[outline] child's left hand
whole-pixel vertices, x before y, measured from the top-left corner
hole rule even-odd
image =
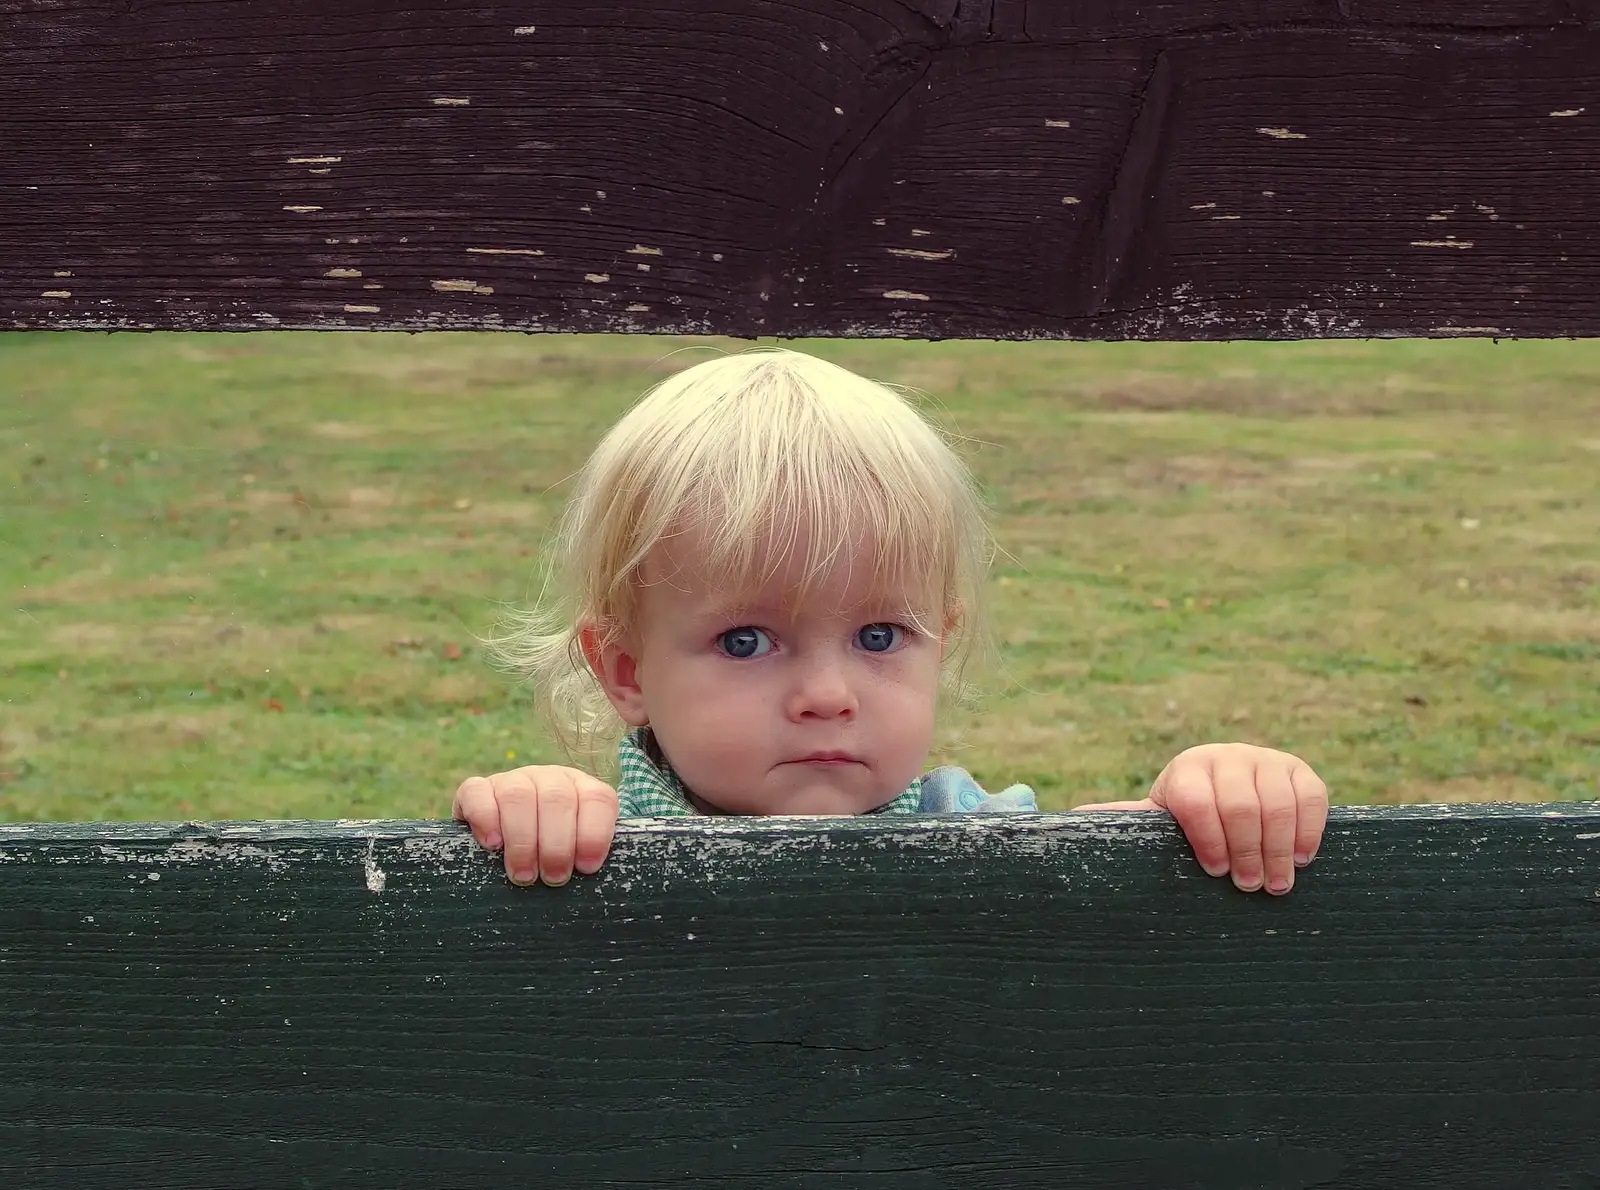
[[[1165,809],[1181,825],[1202,867],[1212,876],[1230,875],[1240,890],[1251,893],[1264,887],[1270,894],[1283,895],[1293,886],[1295,869],[1309,865],[1318,850],[1328,815],[1327,788],[1306,762],[1288,753],[1246,744],[1206,744],[1188,749],[1172,760],[1154,781],[1149,797],[1142,802],[1110,803],[1080,809]]]
[[[1292,887],[1296,868],[1307,866],[1316,855],[1326,823],[1329,803],[1325,785],[1306,762],[1290,754],[1252,745],[1235,743],[1202,745],[1186,750],[1169,763],[1154,782],[1148,801],[1169,811],[1184,830],[1202,867],[1214,877],[1230,874],[1241,891],[1252,892],[1264,887],[1271,894],[1282,895]]]

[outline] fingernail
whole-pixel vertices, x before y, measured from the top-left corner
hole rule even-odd
[[[528,885],[533,883],[536,875],[533,869],[529,868],[521,868],[511,873],[511,879],[515,884],[522,885]]]
[[[1268,882],[1268,888],[1271,893],[1280,894],[1287,892],[1290,887],[1290,881],[1286,878],[1282,876],[1275,876]]]
[[[1293,861],[1297,867],[1306,867],[1311,861],[1312,855],[1302,851],[1295,851]]]
[[[1217,865],[1202,863],[1203,868],[1211,877],[1221,877],[1227,875],[1229,871],[1229,867],[1227,864]]]
[[[484,841],[485,848],[491,851],[497,851],[501,849],[503,844],[502,836],[497,832],[493,832],[485,836]]]
[[[549,887],[560,887],[569,882],[571,877],[570,873],[557,880],[553,880],[547,877],[543,878],[543,883]]]
[[[1237,873],[1235,876],[1235,884],[1241,891],[1252,892],[1259,890],[1262,886],[1262,882],[1259,876],[1246,878],[1240,877]]]

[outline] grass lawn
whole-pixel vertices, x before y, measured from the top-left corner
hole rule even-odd
[[[1557,800],[1600,797],[1600,342],[1392,341],[1190,344],[820,342],[800,345],[878,378],[927,390],[944,425],[971,440],[971,461],[995,501],[1003,549],[992,586],[1005,663],[983,712],[953,719],[932,759],[963,764],[990,788],[1025,780],[1049,807],[1142,794],[1165,760],[1190,743],[1235,738],[1294,750],[1314,763],[1338,802]],[[498,604],[532,594],[539,546],[586,451],[644,387],[728,340],[461,334],[39,335],[0,335],[0,820],[442,816],[462,776],[559,758],[537,731],[516,687],[480,660],[472,636],[494,627]]]

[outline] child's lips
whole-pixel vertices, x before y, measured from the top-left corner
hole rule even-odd
[[[841,752],[820,752],[785,763],[828,766],[833,765],[858,764],[862,762],[850,754]]]

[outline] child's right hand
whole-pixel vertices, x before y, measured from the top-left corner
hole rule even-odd
[[[468,778],[457,788],[452,807],[453,819],[467,823],[479,844],[492,852],[504,848],[505,871],[514,884],[528,885],[537,879],[550,886],[566,884],[575,869],[586,876],[599,870],[606,859],[618,816],[619,802],[616,790],[581,770],[560,766],[527,766],[489,776]]]

